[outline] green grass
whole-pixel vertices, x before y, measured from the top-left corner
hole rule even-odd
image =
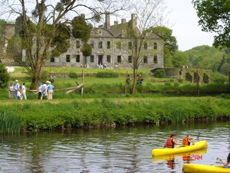
[[[215,119],[225,117],[230,117],[230,103],[227,99],[211,97],[197,98],[193,97],[189,98],[184,97],[180,98],[176,97],[172,98],[166,97],[168,98],[144,99],[103,99],[86,101],[88,100],[78,100],[76,99],[71,102],[61,102],[53,105],[52,102],[44,102],[33,104],[31,102],[27,102],[20,104],[0,105],[0,110],[4,110],[8,116],[17,114],[21,120],[22,129],[26,129],[32,131],[70,127],[74,128],[83,127],[91,127],[105,125],[109,126],[113,124],[122,125],[144,123],[154,123],[180,122],[203,119]]]

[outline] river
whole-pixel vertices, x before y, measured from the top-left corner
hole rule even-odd
[[[188,162],[202,164],[220,164],[216,157],[224,158],[225,162],[230,149],[230,122],[210,122],[208,123],[199,123],[179,124],[159,126],[147,125],[126,127],[91,129],[83,129],[61,132],[48,132],[30,133],[16,134],[0,135],[0,162],[1,172],[7,172],[11,173],[16,172],[30,173],[55,172],[80,172],[84,173],[93,172],[149,172],[155,172],[159,173],[170,172],[182,172],[182,166]],[[208,144],[207,150],[196,154],[203,157],[199,159],[187,161],[181,156],[175,157],[173,164],[167,160],[153,159],[151,153],[154,148],[162,147],[166,139],[171,133],[176,133],[178,138],[182,138],[188,134],[201,140],[206,140]]]

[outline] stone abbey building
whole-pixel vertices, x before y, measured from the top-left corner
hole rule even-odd
[[[132,63],[132,59],[129,47],[132,44],[130,39],[125,37],[125,34],[128,24],[125,19],[122,19],[120,25],[116,20],[111,27],[110,20],[110,15],[108,12],[105,17],[105,24],[102,26],[97,28],[93,28],[91,32],[91,37],[88,42],[92,48],[92,55],[88,57],[84,57],[82,54],[81,49],[82,44],[81,40],[75,39],[74,38],[70,39],[71,45],[67,52],[58,57],[53,58],[46,62],[46,66],[60,66],[77,67],[98,68],[103,65],[105,65],[109,68],[131,68],[129,63]],[[156,35],[152,34],[145,43],[142,50],[142,61],[140,64],[140,68],[149,68],[164,67],[164,43],[163,39]],[[135,14],[132,14],[131,19],[134,26],[132,27],[137,27],[137,19]]]
[[[92,29],[91,33],[91,37],[88,42],[92,48],[92,55],[88,57],[84,57],[81,51],[81,48],[83,44],[80,39],[70,38],[70,46],[67,52],[58,57],[52,58],[46,61],[46,66],[75,67],[99,68],[104,65],[108,68],[131,68],[132,59],[131,52],[132,40],[126,37],[128,23],[126,19],[122,19],[120,24],[116,20],[112,26],[110,23],[110,14],[106,12],[105,18],[105,22],[102,26]],[[155,34],[151,34],[146,39],[141,52],[141,60],[139,68],[146,68],[150,69],[164,67],[164,40]],[[18,32],[19,28],[16,26],[20,24],[10,24],[5,26],[5,31],[2,35],[2,41],[4,42],[3,51],[7,46],[7,42],[14,34]],[[135,14],[131,15],[132,24],[132,28],[137,28],[137,18]],[[22,60],[26,58],[25,50],[22,50]]]

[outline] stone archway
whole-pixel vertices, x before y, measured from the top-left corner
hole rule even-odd
[[[207,84],[210,82],[210,78],[205,72],[203,75],[203,82]]]
[[[191,74],[190,73],[186,73],[185,80],[192,82],[193,82],[193,78]]]

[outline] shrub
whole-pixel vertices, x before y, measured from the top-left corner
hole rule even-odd
[[[178,82],[182,84],[184,80],[185,79],[178,79]]]
[[[171,83],[168,82],[163,85],[167,86],[172,86]]]
[[[211,74],[211,76],[213,83],[220,84],[225,84],[223,83],[227,82],[227,76],[221,74],[217,72],[215,72]]]
[[[174,79],[170,79],[170,83],[174,83]]]
[[[78,77],[77,73],[73,72],[70,72],[69,75],[70,78],[78,78]]]
[[[164,78],[165,76],[165,70],[163,69],[157,69],[154,74],[155,77],[160,78]]]
[[[96,77],[99,78],[118,78],[119,74],[118,76],[118,73],[110,72],[97,72],[97,73]]]
[[[10,77],[9,78],[9,73],[8,73],[6,68],[4,64],[0,63],[0,88],[2,88],[6,87]]]
[[[21,125],[21,118],[12,114],[7,113],[3,112],[4,113],[0,113],[0,133],[10,133],[19,132],[22,126]]]

